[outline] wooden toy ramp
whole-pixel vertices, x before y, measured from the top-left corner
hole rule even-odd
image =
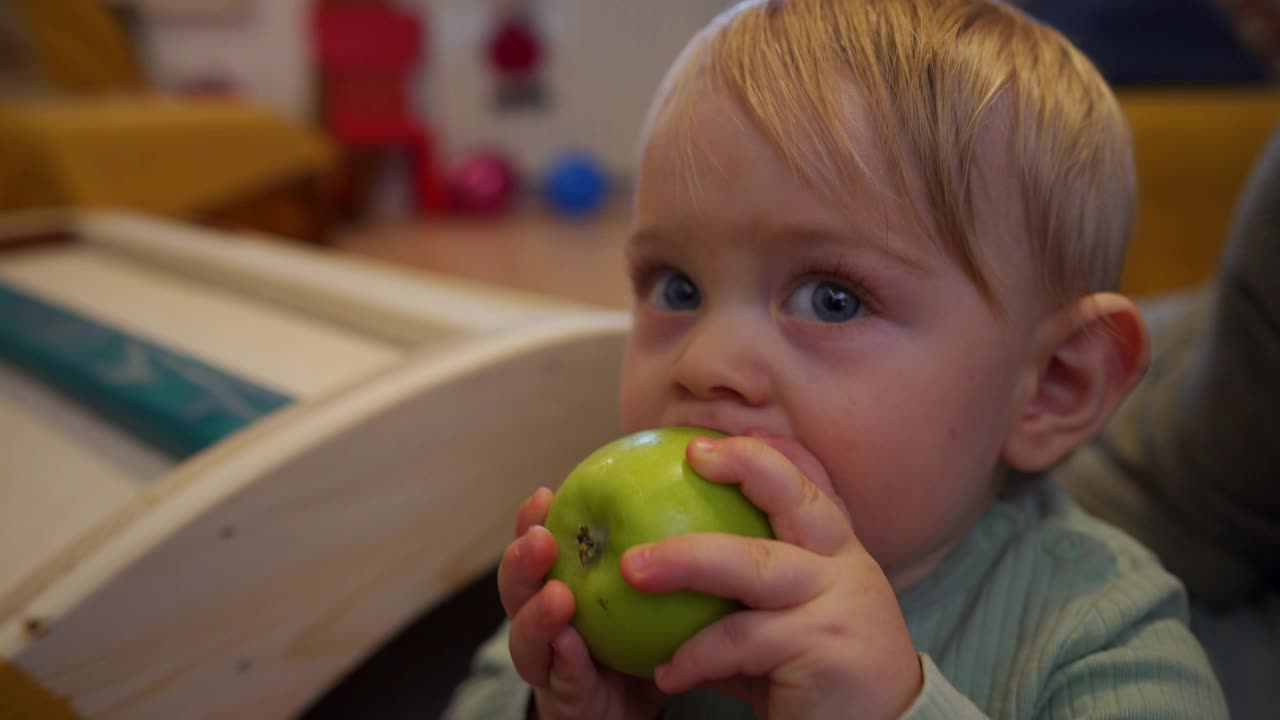
[[[510,539],[517,505],[540,484],[555,487],[581,457],[618,434],[616,385],[626,324],[624,315],[368,263],[325,251],[118,213],[37,213],[0,219],[0,717],[289,717],[299,712],[400,628],[491,568]]]

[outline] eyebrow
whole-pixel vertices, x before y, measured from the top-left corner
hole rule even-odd
[[[655,246],[662,246],[670,244],[676,235],[665,228],[657,226],[650,226],[633,230],[627,233],[624,243],[624,252],[629,260],[637,255],[647,254]]]
[[[924,271],[928,268],[922,257],[901,246],[906,244],[889,238],[870,240],[866,233],[847,230],[838,230],[817,225],[784,223],[764,228],[761,232],[753,233],[758,245],[774,247],[799,241],[820,246],[838,247],[869,251],[914,270]],[[663,247],[677,242],[683,234],[665,226],[650,226],[637,229],[628,235],[624,244],[626,258],[632,259],[652,253],[655,247]]]

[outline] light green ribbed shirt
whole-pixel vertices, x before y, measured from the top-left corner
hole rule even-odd
[[[898,598],[925,671],[924,689],[905,719],[1019,718],[1179,718],[1205,720],[1228,717],[1225,701],[1206,655],[1189,630],[1187,602],[1181,584],[1160,566],[1152,554],[1120,531],[1085,514],[1050,481],[1038,481],[993,506],[936,573]],[[446,715],[450,720],[523,718],[531,695],[510,664],[505,627],[478,652],[471,677],[459,688]],[[737,701],[705,690],[674,697],[662,718],[706,720],[753,717],[749,708]]]

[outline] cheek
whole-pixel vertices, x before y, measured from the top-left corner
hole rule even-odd
[[[964,367],[953,362],[941,365],[930,359],[919,363],[907,361],[860,368],[861,377],[876,376],[876,382],[860,382],[844,394],[828,393],[819,411],[808,414],[798,432],[827,469],[849,509],[860,539],[887,569],[898,568],[935,545],[954,528],[990,490],[991,472],[998,457],[1006,426],[1008,384],[995,369],[978,372],[979,361]]]
[[[920,460],[934,471],[944,470],[948,476],[961,482],[986,480],[997,461],[1009,426],[1008,398],[1013,386],[1013,372],[1004,370],[1003,358],[989,358],[966,365],[956,365],[950,373],[939,371],[916,382],[902,411],[907,415],[902,426],[917,428],[913,434],[921,452]]]
[[[659,382],[662,376],[653,358],[637,350],[633,341],[629,341],[622,365],[620,385],[620,396],[622,429],[624,433],[631,433],[650,428],[658,424],[661,414],[661,401],[664,396],[665,387]]]

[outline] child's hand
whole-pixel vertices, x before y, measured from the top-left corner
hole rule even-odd
[[[922,685],[922,670],[895,596],[884,573],[854,535],[848,512],[830,490],[831,484],[819,462],[796,442],[780,438],[738,437],[690,444],[688,458],[695,469],[711,481],[740,484],[744,494],[769,515],[777,540],[760,540],[724,534],[683,535],[629,551],[623,556],[623,576],[638,589],[655,592],[689,589],[737,599],[748,607],[695,634],[657,673],[657,687],[671,695],[699,686],[714,687],[749,701],[761,718],[897,717],[912,704]]]
[[[544,583],[544,578],[554,563],[557,553],[556,543],[550,532],[542,525],[553,497],[551,490],[540,488],[521,505],[516,520],[516,538],[506,549],[498,570],[499,592],[504,609],[511,622],[509,649],[517,671],[524,680],[534,687],[539,719],[584,718],[607,720],[656,717],[664,698],[652,683],[625,676],[594,665],[582,637],[568,625],[574,611],[574,597],[565,583],[555,580]]]

